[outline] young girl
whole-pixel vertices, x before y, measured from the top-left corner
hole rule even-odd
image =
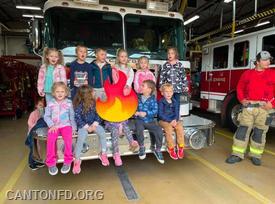
[[[113,157],[115,161],[115,165],[117,166],[121,166],[122,165],[122,161],[119,152],[118,144],[118,140],[119,136],[123,134],[126,136],[128,141],[130,145],[130,150],[134,152],[138,149],[139,145],[138,145],[137,141],[134,140],[130,129],[128,123],[127,119],[126,121],[118,122],[107,122],[106,120],[106,129],[111,132],[112,141],[113,153]],[[117,63],[113,69],[112,71],[113,75],[113,82],[116,83],[118,82],[119,78],[118,72],[119,70],[125,73],[127,77],[127,81],[123,91],[125,96],[126,95],[130,94],[133,80],[134,74],[133,70],[131,68],[127,66],[128,58],[127,53],[124,49],[120,49],[117,54]]]
[[[45,48],[44,50],[43,57],[44,63],[40,68],[39,72],[37,85],[38,93],[41,97],[45,96],[47,104],[48,104],[51,99],[52,99],[51,90],[53,83],[62,81],[66,84],[67,82],[65,69],[62,64],[63,64],[63,57],[62,53],[55,48]]]
[[[44,116],[44,98],[39,98],[37,101],[35,106],[35,110],[32,112],[31,113],[28,119],[28,135],[26,140],[25,143],[30,149],[28,161],[29,162],[29,166],[32,170],[36,170],[39,168],[44,166],[44,164],[39,162],[36,162],[33,158],[33,139],[31,131],[37,123],[38,120]]]
[[[145,56],[143,56],[138,59],[138,64],[139,70],[135,73],[134,84],[134,88],[136,92],[136,93],[141,94],[141,86],[143,82],[143,81],[148,80],[153,80],[155,83],[156,81],[154,74],[149,70],[149,58]]]
[[[119,49],[117,53],[117,57],[116,64],[113,68],[112,70],[112,74],[114,83],[115,83],[119,80],[118,77],[118,71],[122,71],[127,77],[127,81],[123,91],[124,93],[124,95],[128,95],[131,92],[133,80],[134,78],[134,73],[133,69],[129,66],[128,65],[128,55],[125,49]]]
[[[78,90],[73,102],[75,111],[75,118],[78,130],[78,136],[75,151],[75,159],[73,169],[73,174],[79,174],[81,170],[80,165],[81,167],[81,162],[80,157],[82,148],[85,141],[89,133],[94,132],[99,136],[100,140],[101,148],[101,152],[99,156],[103,166],[108,166],[109,163],[106,152],[107,150],[107,144],[105,132],[103,128],[99,123],[101,122],[99,117],[96,112],[95,106],[94,89],[87,85],[82,85]]]
[[[174,95],[173,93],[173,97],[180,105],[180,97],[183,92],[187,92],[188,90],[188,85],[186,76],[183,65],[178,60],[178,52],[176,48],[172,47],[167,49],[167,56],[168,60],[163,66],[160,72],[160,79],[159,86],[161,87],[163,84],[168,83],[173,85]]]
[[[55,175],[59,172],[56,166],[56,141],[59,135],[62,135],[64,142],[65,147],[64,154],[64,163],[61,169],[61,173],[65,174],[70,171],[71,163],[73,159],[72,150],[72,135],[76,130],[76,125],[74,117],[74,112],[72,103],[67,97],[69,92],[68,88],[64,82],[54,82],[52,89],[52,95],[54,99],[49,102],[45,110],[44,119],[48,126],[49,127],[47,141],[47,146],[46,165],[48,166],[49,174],[51,175]]]

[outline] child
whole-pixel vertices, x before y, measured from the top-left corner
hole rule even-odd
[[[119,49],[117,53],[117,58],[115,67],[112,69],[112,73],[114,82],[115,84],[118,80],[118,71],[122,71],[127,77],[127,81],[123,91],[124,95],[129,95],[131,91],[134,77],[134,72],[130,66],[128,66],[128,55],[125,49]]]
[[[94,93],[93,88],[87,85],[82,85],[78,90],[73,102],[75,111],[75,118],[78,130],[78,136],[76,145],[75,150],[75,159],[73,169],[73,174],[79,174],[81,170],[81,163],[80,156],[83,145],[89,133],[94,132],[99,136],[101,147],[101,152],[99,156],[103,166],[108,166],[109,163],[106,151],[107,151],[107,145],[105,131],[99,123],[101,122],[99,117],[96,112],[95,105]]]
[[[63,57],[62,53],[55,48],[45,48],[44,50],[43,57],[44,63],[40,68],[39,72],[37,85],[38,93],[41,97],[45,96],[47,105],[52,98],[51,92],[52,86],[54,82],[63,82],[66,84],[67,82],[65,69],[63,65]]]
[[[110,122],[106,121],[106,123],[105,127],[107,130],[111,132],[112,145],[113,151],[113,157],[116,166],[121,166],[122,164],[122,162],[119,151],[118,143],[119,135],[120,137],[123,133],[125,135],[130,145],[129,150],[133,152],[135,152],[139,147],[138,142],[134,140],[129,126],[128,123],[128,121],[118,122]]]
[[[159,123],[160,125],[164,130],[167,144],[168,152],[171,158],[175,160],[184,158],[184,135],[183,126],[181,122],[179,120],[179,108],[180,104],[173,98],[172,99],[173,93],[173,86],[170,84],[166,83],[161,86],[161,92],[163,96],[158,103],[158,116],[160,120]],[[176,152],[174,143],[172,135],[175,129],[178,147],[177,148],[177,154]]]
[[[163,84],[168,83],[172,84],[174,92],[173,97],[180,105],[180,97],[183,92],[187,92],[188,91],[188,87],[187,80],[183,65],[178,60],[178,52],[176,48],[174,47],[170,47],[172,48],[168,48],[167,53],[168,60],[163,66],[160,72],[160,79],[159,86],[161,87]]]
[[[92,82],[92,74],[91,65],[85,61],[87,56],[87,47],[86,47],[82,45],[77,45],[75,52],[76,50],[77,59],[71,63],[70,68],[70,81],[71,95],[71,99],[73,100],[78,88],[83,85],[91,84]]]
[[[96,55],[96,60],[94,60],[91,64],[91,65],[93,76],[92,80],[91,85],[94,89],[95,93],[95,97],[96,99],[99,98],[102,100],[106,100],[106,95],[103,87],[106,80],[109,80],[111,84],[112,82],[113,84],[112,71],[111,66],[110,64],[106,62],[107,53],[105,49],[101,48],[97,48],[95,53]]]
[[[52,88],[52,94],[54,98],[47,106],[45,112],[44,119],[48,126],[49,127],[47,141],[47,146],[46,165],[48,166],[49,174],[51,175],[55,175],[58,173],[58,169],[56,166],[56,141],[59,135],[61,134],[64,141],[65,148],[64,153],[64,163],[61,169],[61,173],[65,174],[70,171],[71,163],[73,159],[72,150],[72,135],[76,130],[76,126],[74,117],[74,113],[73,106],[71,100],[66,98],[69,92],[68,88],[64,82],[55,82]]]
[[[141,91],[142,95],[139,96],[138,103],[138,109],[135,115],[137,117],[135,122],[136,126],[136,133],[139,145],[140,145],[139,156],[140,159],[142,160],[146,158],[146,156],[144,144],[144,134],[143,132],[145,128],[149,130],[152,134],[156,143],[156,148],[154,149],[154,153],[158,161],[162,164],[164,163],[163,155],[162,155],[161,151],[163,135],[162,129],[160,128],[154,120],[154,116],[156,115],[158,111],[158,107],[156,99],[154,95],[153,94],[156,88],[155,83],[154,81],[150,80],[146,80],[142,83],[141,87]]]
[[[39,98],[36,103],[35,108],[36,109],[32,112],[31,113],[28,119],[28,136],[25,143],[30,149],[28,163],[29,161],[29,166],[32,170],[36,170],[39,168],[44,166],[44,164],[39,162],[34,161],[33,156],[33,141],[32,134],[31,132],[34,127],[39,119],[42,118],[43,118],[44,112],[44,98]]]
[[[144,80],[153,80],[155,83],[156,81],[154,74],[149,70],[149,58],[145,56],[143,56],[138,59],[138,66],[140,69],[135,73],[134,84],[134,88],[136,92],[136,93],[140,94],[141,92],[141,85]]]

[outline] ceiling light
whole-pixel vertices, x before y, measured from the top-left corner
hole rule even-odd
[[[243,29],[239,30],[238,30],[233,33],[235,34],[240,33],[244,31]]]
[[[30,6],[17,5],[16,8],[19,9],[33,10],[41,10],[41,8],[40,7]]]
[[[186,25],[198,19],[199,18],[201,17],[198,15],[196,15],[191,18],[185,21],[184,20],[184,25]]]
[[[24,17],[31,18],[45,18],[41,15],[34,15],[26,14],[21,15]]]
[[[257,27],[268,24],[271,22],[269,21],[265,21],[260,23],[259,23],[254,27]]]
[[[233,0],[224,0],[224,3],[229,3]]]

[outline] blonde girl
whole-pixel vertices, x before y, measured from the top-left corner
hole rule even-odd
[[[135,73],[134,84],[134,88],[136,92],[136,93],[141,94],[141,86],[143,82],[143,81],[147,80],[151,80],[155,82],[156,82],[155,76],[154,75],[149,69],[149,58],[145,56],[143,56],[138,59],[138,66],[139,70]]]
[[[41,97],[45,96],[46,100],[47,105],[51,99],[52,101],[51,89],[53,85],[54,82],[63,82],[67,85],[66,73],[65,69],[63,65],[63,57],[62,53],[55,48],[45,48],[43,54],[43,59],[44,63],[40,68],[38,76],[38,80],[37,85],[38,93]]]
[[[56,141],[59,135],[61,135],[63,139],[65,147],[64,152],[64,163],[61,169],[61,173],[65,174],[70,171],[71,163],[73,159],[72,148],[72,135],[76,130],[76,125],[74,117],[74,113],[73,106],[71,100],[67,99],[68,94],[69,90],[64,82],[55,82],[52,87],[52,93],[53,99],[48,104],[45,111],[44,119],[48,126],[49,127],[47,139],[47,144],[46,165],[48,166],[48,170],[50,175],[55,175],[59,172],[56,166]]]

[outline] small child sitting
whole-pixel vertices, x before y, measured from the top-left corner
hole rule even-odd
[[[168,152],[171,158],[175,160],[184,158],[184,132],[182,122],[178,119],[180,119],[179,114],[179,109],[180,105],[173,97],[173,85],[166,83],[161,86],[161,92],[163,96],[160,100],[158,104],[159,109],[158,110],[159,123],[162,128],[164,129],[167,145]],[[178,145],[176,149],[172,136],[174,130],[175,132]],[[177,148],[177,152],[176,154],[176,150]]]

